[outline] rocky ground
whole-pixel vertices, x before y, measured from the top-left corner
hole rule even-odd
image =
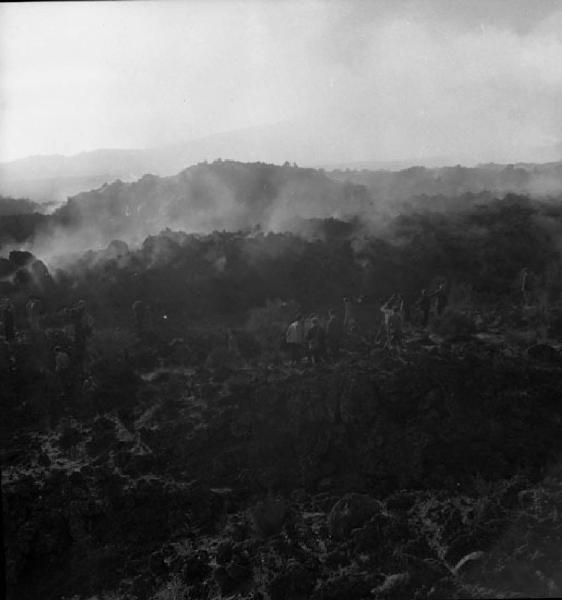
[[[248,362],[215,352],[214,360],[188,366],[179,353],[162,355],[157,341],[138,340],[109,360],[98,357],[87,380],[62,393],[51,373],[26,362],[24,350],[2,379],[5,413],[3,460],[3,497],[9,592],[12,599],[239,599],[290,600],[305,599],[555,597],[562,595],[562,467],[559,462],[562,443],[562,366],[556,346],[519,343],[495,330],[448,339],[411,332],[401,355],[361,339],[350,340],[339,359],[322,365]]]

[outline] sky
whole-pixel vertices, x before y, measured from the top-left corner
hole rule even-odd
[[[222,132],[282,123],[293,135],[278,140],[288,158],[301,142],[309,149],[311,163],[318,159],[335,163],[445,156],[453,160],[508,161],[541,159],[540,150],[562,144],[562,3],[557,0],[373,0],[190,1],[4,3],[0,5],[0,162],[38,154],[73,154],[98,148],[143,148],[180,143]]]

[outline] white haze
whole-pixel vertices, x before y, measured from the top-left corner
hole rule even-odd
[[[248,156],[244,142],[225,144],[229,159],[279,161],[281,156],[305,164],[443,157],[452,162],[539,160],[555,157],[562,141],[562,3],[547,0],[469,1],[274,2],[228,1],[204,2],[104,2],[1,4],[0,9],[0,162],[37,154],[71,154],[96,148],[146,148],[179,143],[217,133],[281,123],[288,135],[262,143],[260,157]]]

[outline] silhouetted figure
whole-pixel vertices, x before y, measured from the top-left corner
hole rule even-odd
[[[445,284],[442,283],[434,294],[433,294],[436,298],[436,306],[437,313],[440,317],[448,304],[448,296],[445,288]]]
[[[41,301],[37,298],[30,298],[26,304],[26,313],[29,325],[31,330],[35,332],[39,331],[41,327],[40,321],[41,317],[42,309],[42,305]]]
[[[403,321],[404,321],[404,317],[406,305],[405,301],[402,295],[397,293],[395,303],[395,308],[396,312],[398,312],[402,320]]]
[[[11,343],[15,341],[15,322],[13,308],[11,302],[7,302],[4,306],[2,310],[2,319],[4,330],[4,334],[7,342]]]
[[[286,334],[286,342],[290,357],[291,364],[296,365],[301,360],[302,356],[304,340],[304,324],[302,315],[298,315],[295,320],[288,327]]]
[[[55,354],[55,372],[60,375],[67,373],[70,367],[70,358],[68,354],[61,349],[60,345],[54,348]]]
[[[401,305],[401,301],[399,296],[395,294],[390,297],[390,298],[380,309],[384,316],[384,325],[386,336],[386,340],[385,347],[395,347],[399,350],[402,346],[402,317],[400,313]]]
[[[343,297],[344,309],[344,320],[343,324],[344,332],[349,333],[355,328],[356,321],[355,318],[355,313],[353,305],[353,300],[348,297]]]
[[[526,307],[529,305],[529,271],[528,267],[524,267],[521,271],[520,276],[520,291],[522,299],[523,306]]]
[[[308,346],[309,355],[313,363],[316,364],[324,359],[326,355],[326,343],[325,332],[318,318],[314,317],[312,320],[312,325],[306,335],[306,339]]]
[[[329,309],[328,314],[328,319],[326,329],[326,344],[329,355],[334,358],[339,356],[343,331],[343,327],[341,321],[336,315],[334,309]]]
[[[238,355],[240,354],[240,352],[237,338],[233,331],[229,328],[227,331],[227,346],[229,351]]]
[[[422,313],[422,325],[424,328],[428,326],[430,309],[431,307],[431,296],[425,288],[421,292],[421,296],[418,301],[418,305]]]
[[[70,373],[71,375],[71,363],[69,355],[59,346],[54,348],[55,358],[55,373],[57,385],[61,394],[65,394],[69,391],[71,383]]]

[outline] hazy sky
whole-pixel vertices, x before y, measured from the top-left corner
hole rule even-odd
[[[467,156],[482,160],[533,160],[537,148],[559,144],[562,140],[562,1],[538,0],[296,1],[214,1],[200,2],[107,2],[0,4],[0,161],[36,154],[70,154],[102,147],[147,147],[185,141],[214,133],[284,121],[300,135],[336,161],[405,159],[422,156]]]

